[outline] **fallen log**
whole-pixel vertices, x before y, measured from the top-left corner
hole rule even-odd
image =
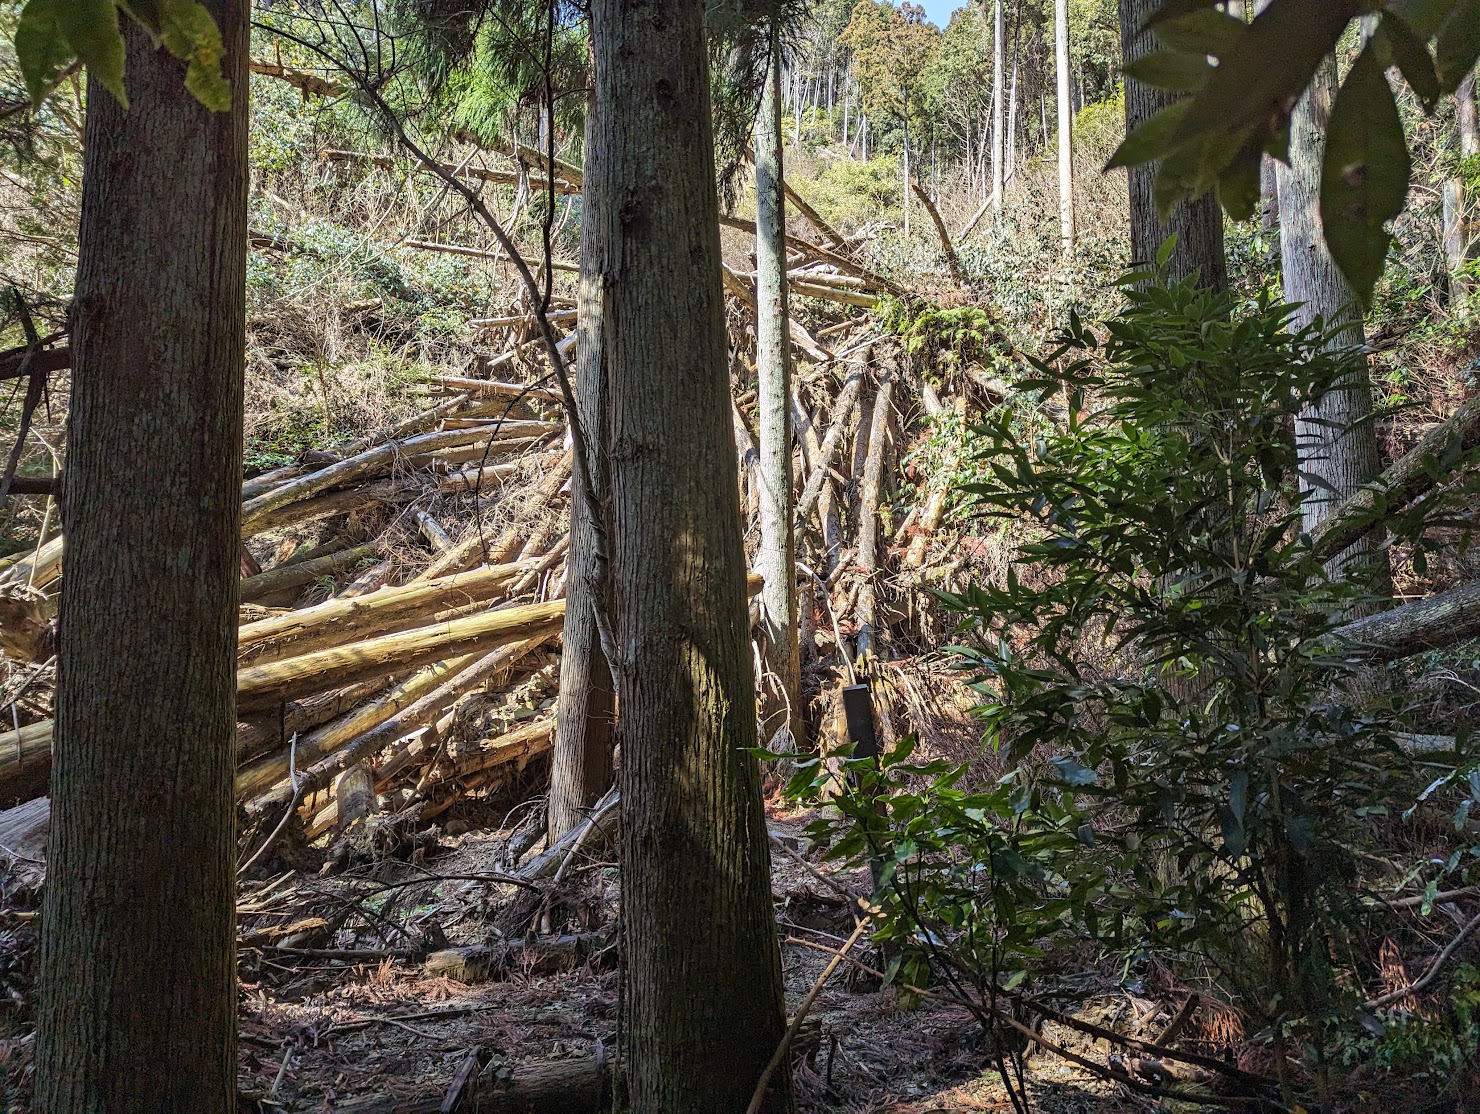
[[[469,656],[445,663],[436,676],[441,683],[429,691],[423,688],[419,697],[408,704],[404,704],[392,715],[383,717],[357,735],[349,736],[345,728],[337,732],[338,741],[321,744],[310,738],[309,745],[326,756],[309,768],[299,780],[304,795],[324,786],[340,768],[374,755],[399,739],[436,719],[446,707],[480,680],[507,666],[554,636],[555,628],[542,635],[503,647],[481,660]],[[291,796],[291,788],[285,784],[251,802],[249,811],[258,812],[266,808],[287,803]],[[377,780],[382,782],[387,775],[378,772]],[[285,766],[280,776],[287,776]]]
[[[10,379],[34,373],[47,373],[71,368],[71,354],[69,346],[52,348],[35,348],[23,347],[0,352],[0,380]],[[29,352],[30,360],[25,359]]]
[[[1375,664],[1393,661],[1427,651],[1455,645],[1480,636],[1480,581],[1468,584],[1350,622],[1336,629],[1335,633],[1358,659]]]
[[[953,278],[962,286],[968,285],[968,281],[958,257],[945,224],[932,200],[912,174],[910,180],[910,187],[920,200],[933,224],[941,244],[942,249]]]
[[[425,618],[441,609],[492,599],[502,587],[533,566],[530,561],[484,567],[400,587],[382,588],[369,594],[346,599],[336,599],[243,625],[238,632],[238,649],[243,661],[259,664],[268,657],[296,656],[334,644],[342,644],[370,631],[389,633],[394,625]]]
[[[482,181],[497,185],[517,185],[521,177],[517,171],[497,170],[463,164],[440,164],[439,169],[448,174]],[[395,160],[391,156],[337,149],[324,149],[319,152],[319,158],[324,161],[365,163],[381,169],[392,169]],[[552,186],[556,194],[579,195],[582,191],[579,186],[557,178]],[[545,190],[550,188],[544,177],[526,174],[525,179],[532,190]],[[419,247],[424,245],[415,241],[406,241],[406,246]]]
[[[0,734],[0,801],[35,796],[37,790],[44,792],[51,761],[53,723],[49,718]]]
[[[557,402],[562,400],[557,390],[520,384],[447,375],[429,376],[428,384],[443,390],[465,393],[473,397],[528,398]]]
[[[798,529],[805,522],[821,493],[831,459],[845,431],[859,393],[862,377],[861,371],[853,371],[846,379],[835,400],[833,417],[817,451],[811,474],[808,478],[796,508],[796,522]]]
[[[528,974],[570,970],[611,946],[611,939],[606,933],[582,933],[530,940],[514,940],[498,944],[454,947],[432,952],[425,961],[424,974],[428,977],[438,977],[468,984],[487,982],[506,971],[518,969]]]
[[[806,200],[799,195],[788,181],[783,181],[783,188],[786,198],[795,209],[812,224],[817,231],[828,243],[833,250],[846,255],[851,254],[852,249],[848,241],[827,223]]]
[[[280,566],[247,578],[241,582],[240,599],[244,602],[255,601],[282,591],[305,586],[324,577],[330,577],[376,556],[376,546],[362,545],[350,549]]]
[[[49,828],[50,806],[49,798],[41,797],[0,812],[0,851],[17,858],[35,861],[40,861],[44,853]]]
[[[525,511],[484,550],[488,539],[477,529],[472,530],[454,549],[440,556],[425,570],[414,579],[413,583],[432,579],[467,567],[475,561],[475,554],[481,563],[496,564],[507,560],[528,535],[530,518],[546,509],[557,497],[570,476],[571,458],[569,453],[565,453],[558,464],[547,473],[535,490],[534,497],[526,504]]]
[[[291,760],[301,770],[309,767],[369,730],[385,722],[432,690],[467,664],[471,656],[465,655],[429,665],[394,684],[376,699],[348,710],[338,718],[300,737],[290,753],[286,747],[238,770],[235,781],[235,791],[239,800],[252,798],[289,777]]]
[[[454,1107],[461,1114],[603,1114],[610,1109],[610,1071],[599,1045],[597,1053],[560,1060],[521,1064],[510,1069],[493,1060],[454,1099],[455,1107],[445,1106],[449,1085],[440,1085],[373,1097],[346,1100],[335,1105],[338,1114],[443,1114]]]
[[[1343,551],[1378,525],[1383,514],[1398,512],[1445,479],[1468,451],[1480,444],[1480,394],[1465,403],[1447,420],[1428,432],[1416,445],[1390,466],[1371,485],[1364,485],[1331,511],[1312,533],[1310,542],[1318,555],[1326,559]]]
[[[249,62],[250,72],[276,78],[300,89],[303,93],[331,97],[337,97],[343,95],[348,91],[344,86],[315,74],[285,66],[282,63],[253,58]]]
[[[434,432],[375,446],[357,455],[282,484],[246,502],[243,507],[243,532],[245,536],[266,513],[316,494],[360,480],[388,474],[400,458],[426,458],[438,452],[492,437],[501,440],[511,440],[537,434],[543,436],[556,429],[553,423],[512,421],[477,428]]]
[[[500,736],[466,754],[460,754],[451,762],[450,767],[440,780],[460,778],[488,769],[522,761],[549,751],[553,745],[556,721],[552,718],[521,726]]]

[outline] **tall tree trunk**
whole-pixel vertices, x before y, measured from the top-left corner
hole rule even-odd
[[[1005,25],[1003,0],[994,0],[993,15],[993,59],[991,141],[992,205],[1000,214],[1003,202],[1005,182],[1005,125],[1004,121],[1006,96],[1004,73],[1005,65],[1004,31]]]
[[[1019,62],[1015,48],[1008,99],[1004,183],[1011,181],[1015,175],[1017,148],[1017,128],[1019,112],[1018,97]]]
[[[1159,248],[1169,235],[1178,237],[1167,268],[1172,281],[1181,281],[1196,275],[1200,285],[1217,291],[1227,287],[1222,214],[1215,195],[1210,192],[1194,200],[1178,202],[1167,221],[1160,220],[1153,195],[1155,164],[1129,168],[1128,175],[1131,225],[1131,258],[1136,264],[1153,261]],[[1154,35],[1141,29],[1160,6],[1160,0],[1118,0],[1124,61],[1127,65],[1155,50]],[[1124,83],[1127,131],[1133,130],[1177,98],[1173,95],[1127,78]]]
[[[685,0],[592,0],[591,13],[596,111],[589,154],[603,201],[592,213],[593,281],[602,300],[611,428],[612,565],[623,827],[621,844],[623,979],[619,1020],[627,1107],[652,1114],[740,1114],[785,1028],[780,961],[771,899],[768,842],[757,761],[746,750],[756,742],[755,702],[732,430],[703,8]],[[794,1110],[789,1073],[779,1072],[763,1109],[770,1114]]]
[[[1470,212],[1472,200],[1466,197],[1462,179],[1454,178],[1445,182],[1443,193],[1443,240],[1452,286],[1451,301],[1457,305],[1467,300],[1469,281],[1461,273],[1473,257],[1471,244],[1474,238],[1474,226]],[[1460,156],[1467,160],[1480,152],[1480,122],[1477,118],[1475,76],[1472,72],[1454,93]]]
[[[909,108],[907,95],[904,101],[903,136],[903,171],[902,182],[903,236],[907,242],[910,232],[910,203],[911,193],[909,185],[911,171],[910,158]]]
[[[1072,131],[1073,111],[1070,84],[1068,19],[1067,0],[1055,0],[1055,40],[1058,123],[1058,158],[1061,234],[1062,246],[1066,255],[1072,252],[1076,236],[1073,191]]]
[[[1342,349],[1358,350],[1364,343],[1363,319],[1352,292],[1331,259],[1322,234],[1319,206],[1321,167],[1325,133],[1337,83],[1336,61],[1326,58],[1292,114],[1288,164],[1277,164],[1284,299],[1299,306],[1294,315],[1294,325],[1301,328],[1320,315],[1329,326],[1342,329],[1333,344]],[[1312,489],[1302,509],[1306,527],[1311,530],[1333,508],[1380,473],[1380,461],[1372,413],[1372,395],[1365,357],[1358,356],[1352,375],[1301,415],[1296,424],[1302,471],[1313,478]],[[1334,558],[1337,569],[1354,560],[1387,563],[1386,553],[1377,549],[1381,534],[1375,531]]]
[[[244,363],[248,84],[247,8],[236,0],[205,0],[223,35],[233,107],[213,114],[184,89],[184,69],[126,20],[128,111],[94,80],[89,82],[79,254],[72,324],[74,369],[63,502],[68,564],[61,597],[50,845],[42,927],[35,1108],[53,1114],[95,1114],[102,1111],[217,1112],[236,1109],[235,852],[233,795]]]
[[[564,621],[556,735],[552,754],[548,830],[551,843],[579,824],[612,783],[615,702],[612,675],[600,640],[594,607],[603,606],[610,614],[610,597],[604,585],[598,584],[598,531],[581,469],[576,468],[571,477],[570,541],[566,585],[567,606]],[[588,474],[601,504],[607,500],[606,372],[603,322],[592,221],[582,222],[581,281],[578,297],[579,337],[575,389],[588,455]],[[602,180],[589,166],[583,180],[583,209],[587,213],[600,209]],[[598,107],[588,103],[586,126],[589,132]]]
[[[798,611],[795,556],[792,446],[790,329],[786,271],[784,175],[779,96],[779,47],[774,50],[761,100],[755,134],[757,303],[756,351],[757,355],[759,427],[760,544],[755,564],[764,581],[760,603],[765,665],[770,675],[763,687],[762,720],[764,743],[785,727],[794,747],[802,744]]]

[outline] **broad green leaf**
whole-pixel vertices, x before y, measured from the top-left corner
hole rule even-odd
[[[1111,157],[1105,167],[1106,171],[1122,167],[1142,165],[1154,161],[1166,153],[1170,137],[1174,134],[1189,106],[1190,101],[1179,101],[1160,110],[1131,132]]]
[[[1158,51],[1145,56],[1125,66],[1123,72],[1132,79],[1157,88],[1174,92],[1196,92],[1206,85],[1214,70],[1204,54]]]
[[[32,104],[39,104],[56,87],[64,71],[77,57],[56,19],[56,0],[29,0],[19,18],[15,33],[14,46]]]
[[[1170,142],[1177,146],[1199,143],[1196,181],[1212,183],[1243,149],[1245,140],[1252,136],[1263,147],[1265,139],[1282,127],[1291,108],[1308,85],[1319,63],[1330,53],[1357,10],[1356,0],[1323,0],[1318,4],[1302,0],[1272,0],[1238,42],[1237,49],[1222,59],[1207,85],[1193,99]]]
[[[1426,109],[1432,107],[1440,95],[1439,83],[1431,57],[1426,46],[1403,21],[1386,12],[1380,22],[1377,40],[1387,47],[1392,59]]]
[[[203,105],[215,111],[227,111],[231,103],[231,87],[221,70],[224,48],[219,28],[206,8],[196,0],[162,0],[160,38],[173,56],[187,62],[186,87]]]
[[[1339,92],[1329,122],[1322,169],[1321,213],[1325,238],[1334,261],[1363,304],[1368,305],[1373,287],[1382,270],[1391,238],[1384,225],[1400,213],[1406,200],[1411,166],[1404,132],[1392,93],[1376,51],[1369,45],[1361,54]]]
[[[1245,220],[1252,216],[1258,208],[1260,197],[1260,180],[1263,152],[1258,145],[1251,143],[1245,147],[1225,169],[1218,179],[1218,195],[1221,205],[1234,220]]]
[[[54,7],[55,17],[60,30],[88,71],[126,107],[128,102],[123,83],[126,49],[119,25],[119,12],[115,0],[60,0]]]
[[[1214,8],[1208,8],[1176,18],[1158,21],[1155,25],[1155,33],[1159,42],[1168,49],[1212,56],[1220,58],[1235,48],[1248,30],[1248,24]]]
[[[1480,0],[1455,0],[1452,13],[1440,32],[1435,44],[1435,69],[1441,88],[1446,92],[1453,92],[1469,73],[1480,55]]]

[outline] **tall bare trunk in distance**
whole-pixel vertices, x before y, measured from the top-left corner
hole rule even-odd
[[[779,94],[779,51],[774,49],[755,127],[756,207],[758,424],[760,507],[760,541],[756,566],[764,581],[761,596],[761,631],[765,644],[762,658],[768,673],[762,686],[762,743],[768,743],[783,728],[789,732],[793,748],[802,743],[798,612],[795,559],[790,346],[786,267],[784,175]]]
[[[1131,225],[1131,262],[1150,263],[1167,236],[1176,234],[1176,246],[1168,263],[1169,277],[1176,281],[1196,275],[1201,286],[1219,290],[1227,287],[1222,213],[1216,198],[1211,192],[1197,199],[1179,203],[1165,222],[1159,217],[1153,194],[1155,165],[1129,168],[1128,178]],[[1128,64],[1155,50],[1154,36],[1142,28],[1160,6],[1160,0],[1118,0],[1124,63]],[[1176,99],[1174,95],[1126,78],[1124,83],[1127,131],[1133,130]]]
[[[1062,248],[1066,255],[1072,252],[1076,236],[1073,190],[1072,124],[1073,120],[1072,96],[1070,86],[1068,16],[1068,0],[1055,0],[1055,43],[1057,90],[1059,194]]]

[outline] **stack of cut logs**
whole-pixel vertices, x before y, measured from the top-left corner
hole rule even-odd
[[[533,316],[516,311],[474,322],[487,353],[463,373],[431,376],[427,409],[381,435],[253,477],[242,488],[242,606],[239,632],[237,793],[248,839],[294,810],[310,837],[333,833],[378,805],[435,817],[463,795],[497,788],[553,746],[553,712],[515,716],[516,727],[469,733],[459,712],[469,694],[508,693],[535,674],[551,674],[550,654],[561,629],[568,534],[558,511],[572,469],[558,391],[511,381],[543,359]],[[879,623],[874,588],[888,536],[881,533],[880,504],[903,385],[897,372],[870,366],[871,324],[856,313],[891,287],[856,262],[847,243],[816,219],[825,246],[790,236],[797,293],[829,302],[838,321],[811,334],[793,317],[793,340],[803,362],[792,404],[798,427],[798,523],[817,551],[807,567],[804,644],[814,649],[834,641],[839,621],[858,632],[857,652],[868,651]],[[53,654],[63,546],[58,535],[0,565],[0,651],[44,680]],[[0,734],[0,825],[0,848],[37,850],[49,815],[44,798],[51,759],[51,720],[25,723],[17,713],[13,729]],[[754,519],[758,476],[747,394],[741,393],[734,414],[748,526]],[[753,284],[743,270],[725,268],[726,286],[741,317],[754,312]],[[914,529],[936,525],[944,499],[934,499]],[[572,329],[575,311],[558,307],[549,315],[556,328]],[[559,346],[567,354],[576,342],[573,331]],[[561,169],[578,186],[578,169]]]
[[[558,636],[563,618],[563,567],[568,538],[553,512],[571,470],[563,421],[504,415],[536,403],[558,415],[541,393],[491,380],[472,381],[378,441],[253,477],[243,485],[243,574],[238,676],[237,795],[249,819],[295,804],[312,834],[323,834],[338,823],[334,784],[347,771],[369,771],[381,793],[408,779],[442,809],[463,792],[496,784],[550,747],[553,721],[547,717],[492,737],[449,744],[448,732],[457,702],[471,692],[510,686],[548,665],[543,650]],[[62,539],[57,536],[0,570],[0,644],[9,658],[44,666],[53,653],[55,610],[62,569]],[[0,847],[32,846],[45,825],[46,809],[27,800],[43,793],[51,758],[51,720],[43,719],[0,735],[0,803],[29,806],[0,813]],[[419,530],[432,550],[431,564],[397,586],[387,584],[401,572],[388,535],[360,543],[348,536],[356,515],[377,506],[393,508],[390,523]],[[480,495],[490,518],[510,502],[500,530],[473,520],[456,542],[425,505]],[[252,554],[315,521],[333,524],[318,543],[278,542],[279,558],[265,569]]]

